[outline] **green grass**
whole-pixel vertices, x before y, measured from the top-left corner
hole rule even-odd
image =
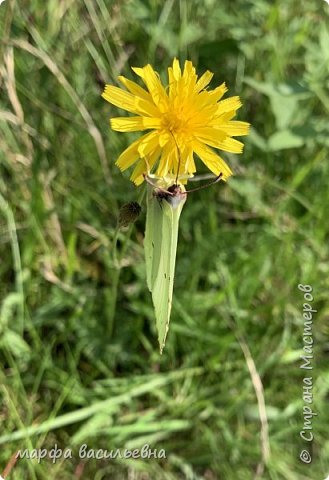
[[[0,141],[0,356],[1,360],[0,447],[0,474],[18,449],[48,448],[72,448],[73,458],[55,462],[18,460],[8,479],[100,479],[311,480],[323,479],[329,474],[328,406],[328,238],[329,173],[328,152],[329,70],[329,6],[323,1],[215,1],[135,0],[118,2],[101,0],[32,2],[7,0],[0,7]],[[145,211],[132,229],[119,235],[120,271],[114,268],[112,250],[119,207],[128,200],[135,201],[141,194],[113,164],[133,137],[109,131],[108,119],[118,112],[100,98],[104,83],[115,83],[118,73],[134,78],[129,66],[154,65],[165,81],[166,68],[175,56],[192,59],[200,73],[207,69],[215,73],[212,87],[226,80],[230,95],[239,94],[245,103],[238,116],[253,125],[243,156],[225,156],[236,175],[226,185],[222,183],[190,195],[182,213],[171,326],[163,356],[159,355],[150,295],[147,290],[143,252]],[[313,410],[319,414],[313,421],[312,464],[306,465],[299,460],[300,451],[308,445],[298,436],[303,424],[302,379],[306,371],[300,369],[303,330],[302,297],[297,284],[312,284],[316,313],[314,317]],[[78,456],[79,446],[85,442],[92,449],[140,448],[147,442],[152,449],[165,450],[167,459],[82,460]]]

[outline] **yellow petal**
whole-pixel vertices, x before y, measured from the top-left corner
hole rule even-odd
[[[131,93],[144,99],[150,101],[152,101],[151,95],[145,90],[136,83],[128,79],[123,76],[119,76],[118,79]]]
[[[228,123],[231,119],[235,117],[236,113],[235,109],[231,111],[229,111],[218,116],[215,116],[213,120],[209,122],[209,125],[220,128],[219,127],[223,124],[224,124]]]
[[[193,67],[193,65],[191,61],[186,60],[184,65],[184,69],[183,76],[184,78],[188,79],[191,77],[195,76],[195,67]]]
[[[216,102],[224,95],[227,90],[225,83],[224,83],[212,91],[205,90],[195,96],[194,99],[195,106],[198,111],[202,111],[205,108],[210,108],[212,111],[207,113],[208,118],[211,118],[216,115],[218,116],[221,113],[217,113],[219,106],[227,100],[222,101],[217,104]]]
[[[197,74],[196,76],[195,69],[191,61],[185,61],[183,74],[182,78],[185,84],[185,97],[190,97],[193,93],[195,91],[195,87],[197,79]]]
[[[156,129],[160,127],[161,123],[161,119],[157,118],[147,117],[117,117],[110,120],[111,128],[116,131],[124,132],[128,132],[141,131],[148,129]]]
[[[144,175],[142,174],[149,174],[158,158],[161,150],[158,146],[149,156],[144,158],[139,161],[134,170],[130,178],[136,185],[140,185],[144,180]]]
[[[203,127],[195,129],[195,137],[196,137],[202,141],[211,144],[210,142],[217,142],[222,141],[226,138],[227,134],[220,129],[212,127]]]
[[[194,174],[196,171],[196,166],[194,160],[193,144],[191,141],[187,146],[188,155],[188,159],[187,172],[190,174]]]
[[[131,144],[128,148],[123,151],[119,157],[116,162],[116,165],[123,171],[125,170],[135,163],[140,157],[138,150],[139,145],[144,141],[147,142],[148,138],[152,136],[154,132],[150,132],[141,137]]]
[[[144,180],[144,175],[142,174],[147,174],[148,168],[144,159],[141,159],[138,163],[133,171],[132,176],[131,174],[130,180],[134,182],[136,185],[140,185]]]
[[[250,124],[246,122],[238,121],[230,121],[228,122],[220,125],[220,129],[226,133],[231,136],[239,136],[248,135],[250,127]]]
[[[192,154],[189,158],[189,161],[187,167],[187,172],[190,174],[194,174],[196,172],[196,168],[193,156],[193,151]]]
[[[207,106],[211,105],[214,108],[214,113],[215,113],[217,109],[217,105],[216,104],[212,105],[211,104],[211,102],[209,102],[209,95],[208,91],[204,91],[206,90],[203,91],[195,96],[193,100],[194,100],[194,104],[197,112],[199,113]]]
[[[191,141],[190,143],[186,144],[182,153],[181,154],[181,160],[185,160],[181,162],[182,164],[180,169],[180,173],[186,173],[191,174],[195,173],[196,169],[194,160],[193,155],[193,149]]]
[[[147,156],[159,146],[159,135],[157,131],[153,131],[148,134],[148,135],[144,136],[138,146],[138,152],[140,156],[141,157],[145,157]]]
[[[168,98],[165,90],[161,82],[157,73],[153,69],[149,64],[142,68],[137,68],[133,67],[132,69],[135,73],[141,77],[148,89],[152,97],[154,104],[163,112],[168,103]]]
[[[126,92],[119,88],[111,85],[106,85],[102,97],[110,103],[116,106],[131,112],[135,112],[135,106],[134,97],[131,93]]]
[[[216,176],[222,173],[223,175],[223,179],[225,180],[232,175],[232,171],[221,157],[217,155],[214,151],[202,143],[197,141],[193,141],[193,150],[205,164]]]
[[[130,145],[121,153],[116,162],[116,164],[120,169],[122,171],[126,170],[128,168],[138,160],[139,156],[137,148],[138,144],[140,143],[140,139],[138,139]]]
[[[233,153],[242,153],[244,147],[243,143],[235,139],[226,136],[225,140],[221,141],[222,142],[217,142],[217,146],[216,144],[215,147],[221,149],[221,150]]]
[[[164,147],[167,142],[171,139],[171,135],[168,132],[164,131],[166,132],[161,132],[159,135],[159,143],[160,147]]]
[[[205,88],[210,82],[214,74],[212,72],[208,71],[206,71],[199,79],[196,84],[196,92],[199,92]]]
[[[207,91],[207,92],[209,96],[209,100],[212,102],[218,102],[222,96],[228,91],[228,87],[227,89],[225,82],[218,87],[217,87],[213,90]],[[221,102],[219,103],[225,102],[225,100]]]
[[[177,149],[175,144],[174,146],[171,142],[168,142],[163,148],[158,168],[156,174],[157,176],[162,177],[166,176],[172,169],[173,164]]]
[[[197,79],[198,78],[195,73],[195,69],[193,66],[192,62],[188,60],[186,60],[184,65],[184,69],[182,77],[179,82],[182,86],[181,95],[182,93],[182,98],[189,99],[189,101],[191,101],[191,97],[195,91],[195,87]]]
[[[195,135],[197,139],[213,147],[226,151],[234,153],[241,153],[243,149],[243,144],[237,140],[230,138],[224,131],[223,132],[220,125],[219,129],[215,128],[200,128],[197,130]]]
[[[227,112],[234,111],[238,109],[242,106],[242,104],[239,97],[238,96],[235,96],[228,98],[219,102],[217,106],[217,108],[216,115],[220,115]]]
[[[173,70],[172,67],[168,67],[168,83],[169,89],[173,87],[172,86],[175,81],[173,74]]]
[[[173,76],[176,81],[178,81],[181,77],[181,70],[179,62],[180,61],[176,58],[174,58],[173,63],[172,69],[173,73]]]
[[[106,85],[102,97],[110,103],[118,107],[133,113],[141,114],[142,115],[157,116],[159,112],[155,105],[148,101],[142,98],[136,96],[117,87],[110,85]]]

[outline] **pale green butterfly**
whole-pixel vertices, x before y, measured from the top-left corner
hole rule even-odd
[[[170,315],[172,303],[176,256],[178,236],[179,219],[188,193],[204,188],[220,180],[222,174],[209,184],[187,191],[180,182],[190,177],[189,175],[177,177],[170,175],[160,178],[151,174],[143,176],[148,183],[147,192],[147,204],[146,225],[144,245],[147,277],[147,284],[152,296],[155,313],[160,353],[162,353],[169,328]]]

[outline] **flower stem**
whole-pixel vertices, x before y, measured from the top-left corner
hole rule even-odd
[[[122,267],[122,260],[126,253],[131,235],[133,230],[134,224],[131,224],[126,232],[120,252],[118,250],[118,240],[120,229],[118,224],[114,233],[112,244],[112,254],[109,259],[109,263],[108,267],[111,278],[111,289],[107,298],[109,302],[107,329],[107,334],[110,339],[113,335],[113,332],[115,320],[115,316],[118,292],[119,283]],[[146,190],[145,185],[141,192],[137,203],[141,203],[144,197]]]

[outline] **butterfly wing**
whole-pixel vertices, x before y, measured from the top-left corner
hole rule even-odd
[[[147,187],[147,202],[146,225],[144,243],[144,248],[146,267],[147,281],[147,285],[150,292],[152,291],[160,260],[161,252],[162,224],[162,216],[163,214],[160,201],[154,195],[154,189],[150,186]]]
[[[155,313],[159,344],[161,354],[164,347],[166,338],[168,332],[172,302],[177,245],[179,220],[182,209],[186,199],[186,194],[159,200],[153,195],[148,197],[145,242],[145,252],[148,288],[151,292]]]

